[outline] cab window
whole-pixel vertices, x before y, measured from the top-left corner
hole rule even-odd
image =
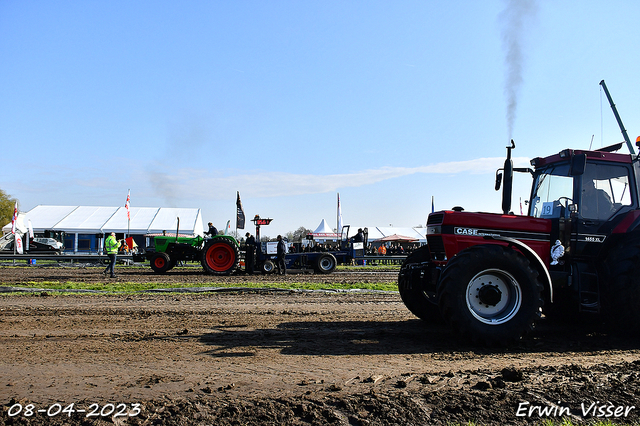
[[[628,169],[623,166],[597,163],[599,164],[588,163],[586,167],[584,175],[582,177],[582,186],[581,201],[579,211],[580,216],[587,219],[602,220],[607,220],[623,207],[632,205],[631,192],[629,186],[629,178]]]
[[[573,179],[569,174],[569,165],[565,165],[555,166],[545,170],[536,177],[529,215],[535,217],[559,217],[562,206],[566,207],[568,202],[571,205],[573,196]]]

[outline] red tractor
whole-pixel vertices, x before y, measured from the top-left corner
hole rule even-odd
[[[599,313],[614,329],[635,332],[640,330],[640,160],[629,143],[631,154],[615,153],[623,144],[590,151],[568,149],[551,156],[531,160],[532,168],[514,169],[511,160],[512,140],[505,165],[496,175],[496,190],[500,185],[504,173],[502,214],[466,212],[460,207],[429,214],[427,225],[427,245],[408,256],[399,273],[398,286],[402,300],[412,313],[425,320],[443,319],[458,333],[477,343],[504,345],[520,339],[533,328],[543,313],[549,317],[575,317],[582,313]],[[513,171],[531,173],[533,180],[527,216],[510,213]]]

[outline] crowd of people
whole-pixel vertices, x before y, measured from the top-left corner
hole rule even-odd
[[[422,245],[417,242],[406,243],[392,242],[374,242],[367,243],[364,253],[365,256],[406,256]],[[339,242],[334,242],[320,243],[311,241],[307,241],[311,244],[297,243],[287,243],[286,252],[292,253],[301,252],[324,252],[337,251],[341,250]],[[353,242],[364,242],[365,238],[362,230],[360,227],[357,234],[350,240]],[[212,236],[219,234],[217,229],[210,221],[208,224],[208,230],[205,234]],[[250,233],[246,233],[246,237],[253,253],[253,248],[256,244],[255,239]],[[279,235],[277,241],[283,241],[282,246],[286,240]]]
[[[287,243],[285,239],[278,235],[278,249],[276,267],[279,274],[286,274],[286,268],[284,264],[284,253],[291,253],[318,252],[329,252],[340,251],[341,247],[339,242],[330,242],[322,243],[307,240],[306,242],[298,243]],[[379,242],[376,241],[368,243],[364,249],[363,256],[407,256],[422,245],[417,242],[413,242],[409,243],[405,242]],[[247,264],[247,270],[252,272],[254,265],[254,256],[257,243],[255,239],[248,231],[241,242],[249,254]],[[362,229],[360,228],[357,233],[351,240],[353,243],[358,242],[364,242],[366,239]],[[209,221],[206,235],[213,236],[218,234],[217,228]]]

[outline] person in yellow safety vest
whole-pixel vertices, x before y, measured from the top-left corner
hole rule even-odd
[[[121,246],[121,242],[116,240],[116,236],[115,232],[112,232],[105,242],[105,248],[110,261],[109,265],[106,268],[103,272],[103,276],[110,272],[110,278],[115,278],[115,267],[118,250]]]

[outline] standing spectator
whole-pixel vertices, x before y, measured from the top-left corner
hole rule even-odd
[[[278,244],[277,245],[277,252],[276,265],[278,270],[278,274],[286,275],[286,265],[285,263],[286,245],[280,234],[277,237]]]
[[[116,235],[113,231],[105,241],[105,248],[110,261],[105,270],[103,271],[103,275],[110,273],[110,278],[116,278],[115,271],[115,267],[117,255],[119,249],[121,245],[121,242],[116,240]]]
[[[386,247],[383,242],[378,249],[378,255],[385,256],[387,252]]]
[[[254,258],[256,243],[255,237],[253,237],[248,231],[246,234],[246,240],[245,245],[246,243],[245,256],[245,272],[249,274],[253,274],[254,270]]]

